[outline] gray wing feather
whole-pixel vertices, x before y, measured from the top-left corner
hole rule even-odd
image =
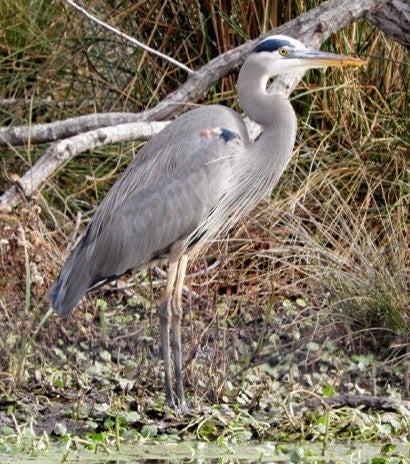
[[[227,174],[225,167],[230,162],[226,152],[226,143],[220,140],[214,140],[205,147],[197,151],[188,162],[172,176],[161,177],[142,192],[138,191],[131,195],[112,216],[110,223],[87,249],[87,260],[90,264],[91,274],[104,276],[113,275],[120,275],[131,269],[167,255],[175,242],[182,241],[204,222],[209,212],[217,202],[217,198],[221,193],[221,189],[214,186],[224,184],[224,178]],[[220,159],[219,152],[224,148],[224,158]],[[211,160],[210,151],[216,160]]]
[[[226,187],[232,184],[227,179],[232,171],[232,164],[248,137],[245,127],[237,114],[226,108],[219,106],[194,110],[180,117],[154,138],[148,142],[99,206],[82,239],[68,259],[49,293],[54,309],[66,316],[88,289],[156,259],[167,257],[173,244],[184,240],[205,224],[207,217],[218,202]],[[238,134],[239,138],[230,140],[219,137],[201,137],[201,130],[216,126],[222,127]]]
[[[212,127],[223,127],[237,134],[244,143],[248,143],[248,136],[246,128],[240,116],[230,109],[219,105],[213,105],[209,107],[201,107],[184,114],[179,117],[153,138],[139,151],[136,157],[130,164],[121,177],[111,189],[99,206],[93,218],[94,228],[93,233],[97,234],[110,217],[111,212],[116,210],[130,195],[137,191],[141,191],[161,177],[173,175],[192,155],[203,143],[200,133],[202,129],[208,129]]]

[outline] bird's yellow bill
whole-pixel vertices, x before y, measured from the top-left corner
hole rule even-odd
[[[358,58],[353,57],[349,57],[341,55],[337,55],[333,58],[326,58],[320,59],[320,57],[317,61],[319,65],[320,64],[332,66],[337,66],[346,67],[350,66],[357,67],[366,64],[366,61]]]
[[[366,64],[366,61],[359,58],[352,57],[326,52],[310,49],[297,51],[295,56],[290,56],[304,60],[305,60],[313,65],[318,66],[338,66],[345,67],[352,66],[357,67]]]

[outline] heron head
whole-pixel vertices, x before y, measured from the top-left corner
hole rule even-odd
[[[263,65],[272,76],[292,72],[305,71],[312,68],[324,68],[328,66],[339,66],[343,67],[350,66],[361,66],[366,62],[357,58],[306,48],[304,44],[293,38],[283,35],[274,35],[266,38],[257,44],[253,50],[251,55],[263,63]]]

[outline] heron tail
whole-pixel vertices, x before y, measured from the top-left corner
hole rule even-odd
[[[68,316],[90,287],[91,277],[88,271],[88,267],[86,263],[86,253],[81,242],[68,258],[59,275],[48,292],[48,296],[55,311],[64,317]]]

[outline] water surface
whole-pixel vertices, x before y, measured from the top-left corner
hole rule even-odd
[[[120,464],[180,462],[193,463],[253,463],[257,462],[268,463],[333,463],[400,464],[410,463],[410,445],[404,443],[390,446],[380,443],[330,443],[325,451],[322,444],[306,442],[294,444],[285,444],[279,445],[272,442],[237,444],[233,445],[197,442],[166,443],[149,441],[140,444],[130,445],[122,445],[119,452],[101,447],[94,451],[82,449],[68,450],[62,445],[52,445],[48,451],[41,455],[33,457],[21,454],[13,456],[0,454],[0,463],[21,464],[29,463],[34,464],[62,463],[93,464]]]

